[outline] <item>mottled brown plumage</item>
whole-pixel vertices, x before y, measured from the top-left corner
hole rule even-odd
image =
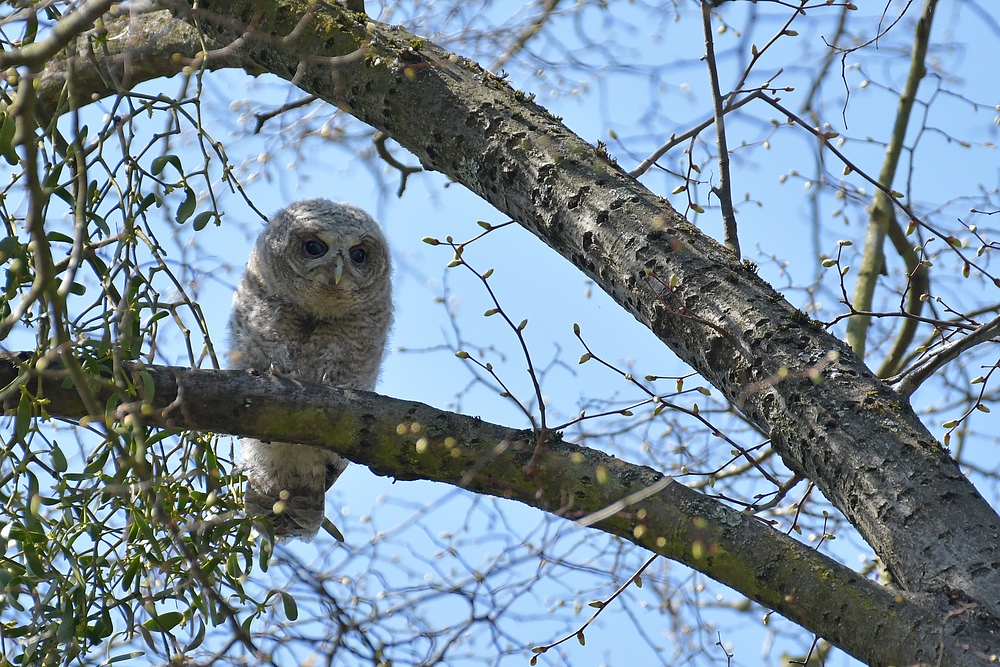
[[[392,316],[390,258],[387,242],[377,222],[359,208],[322,199],[311,199],[295,202],[275,215],[257,241],[235,294],[229,326],[231,334],[231,368],[275,372],[306,381],[372,391],[378,378]],[[347,462],[335,454],[309,446],[244,438],[242,442],[242,461],[248,480],[245,502],[247,514],[271,519],[277,537],[311,539],[317,532],[325,513],[325,492],[346,468]]]

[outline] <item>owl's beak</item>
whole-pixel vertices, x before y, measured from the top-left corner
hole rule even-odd
[[[337,255],[334,259],[334,273],[333,271],[335,285],[339,285],[339,283],[342,277],[343,273],[344,264],[342,256]]]

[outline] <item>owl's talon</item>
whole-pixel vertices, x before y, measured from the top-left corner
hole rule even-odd
[[[298,370],[294,369],[290,371],[285,371],[277,366],[273,363],[271,363],[268,369],[268,373],[274,377],[294,380],[298,379],[300,375]]]

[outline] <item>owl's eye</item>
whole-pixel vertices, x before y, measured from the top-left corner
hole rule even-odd
[[[328,250],[328,246],[319,240],[311,239],[303,243],[303,249],[307,255],[315,258],[323,256]]]
[[[362,246],[356,246],[350,249],[349,254],[352,261],[357,264],[362,264],[366,260],[367,256],[367,251]]]

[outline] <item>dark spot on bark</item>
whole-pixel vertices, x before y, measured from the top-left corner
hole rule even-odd
[[[590,189],[588,186],[584,186],[574,195],[568,200],[567,206],[570,210],[578,207],[583,197],[590,193]]]
[[[609,221],[610,217],[609,213],[606,211],[600,211],[597,216],[597,224],[605,224]]]

